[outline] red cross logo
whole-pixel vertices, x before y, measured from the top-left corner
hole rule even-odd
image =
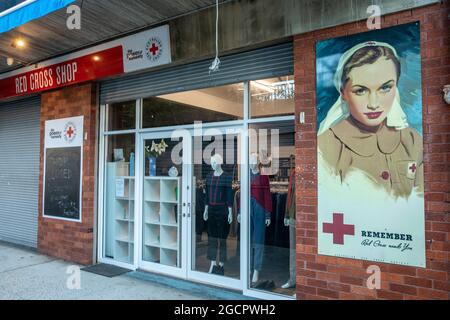
[[[333,234],[333,244],[337,244],[342,245],[344,244],[344,235],[350,235],[355,236],[355,229],[354,225],[348,225],[344,224],[344,214],[340,213],[333,213],[333,223],[323,223],[323,233],[329,233]]]
[[[148,50],[151,52],[153,56],[156,55],[157,51],[158,53],[159,47],[154,43],[153,43],[151,48]]]
[[[70,139],[71,139],[73,134],[75,133],[72,128],[73,127],[69,127],[66,133],[69,138]]]
[[[416,165],[414,162],[409,169],[413,172],[411,173],[415,173],[417,169]]]

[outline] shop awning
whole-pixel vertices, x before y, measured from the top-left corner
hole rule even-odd
[[[0,74],[16,69],[22,66],[29,65],[84,48],[91,47],[108,40],[120,37],[161,24],[173,19],[215,6],[216,0],[173,0],[169,1],[153,0],[126,1],[120,0],[47,0],[0,0],[0,12],[19,4],[24,5],[23,9],[40,12],[36,15],[22,13],[28,19],[21,19],[13,24],[13,15],[8,14],[7,20],[3,20],[0,13]],[[81,18],[82,30],[67,30],[67,20],[71,15],[66,13],[66,8],[70,5],[76,5],[81,8]],[[18,38],[26,41],[26,48],[18,49],[12,45]],[[7,64],[7,58],[13,58],[15,62],[11,65]],[[21,10],[14,14],[18,20]],[[222,3],[230,0],[218,0]],[[22,2],[27,3],[26,7]]]
[[[26,1],[18,2],[17,6],[7,9],[4,11],[0,12],[0,34],[9,31],[18,27],[26,23],[31,21],[42,17],[52,12],[60,9],[75,1],[76,0],[30,0]]]

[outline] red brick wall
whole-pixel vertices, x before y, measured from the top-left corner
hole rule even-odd
[[[365,285],[367,278],[366,268],[374,262],[322,256],[317,254],[317,169],[316,96],[315,43],[321,40],[368,31],[365,21],[349,24],[296,36],[294,40],[295,54],[296,108],[297,118],[300,112],[305,112],[306,124],[297,124],[297,200],[297,295],[299,299],[449,299],[450,243],[450,107],[443,101],[442,87],[450,82],[450,25],[448,16],[450,12],[450,1],[386,16],[382,20],[382,28],[417,21],[421,22],[422,59],[423,75],[423,120],[425,165],[426,249],[427,269],[376,263],[382,270],[382,290],[368,290]]]
[[[41,150],[39,196],[38,244],[38,250],[45,254],[84,265],[92,264],[94,255],[94,235],[93,231],[94,225],[94,203],[95,167],[96,133],[96,84],[83,84],[45,93],[42,95],[41,110]],[[75,116],[84,116],[84,131],[87,135],[87,140],[84,140],[83,159],[82,218],[82,223],[72,222],[46,218],[42,217],[43,168],[44,162],[44,137],[45,121]]]

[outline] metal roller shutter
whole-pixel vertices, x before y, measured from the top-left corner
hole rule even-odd
[[[40,98],[36,97],[7,103],[0,104],[0,240],[31,247],[37,247],[38,196],[39,180],[40,140]]]
[[[288,75],[293,74],[293,47],[291,42],[237,54],[221,57],[220,71],[210,74],[209,69],[212,59],[207,60],[148,73],[130,76],[106,81],[101,84],[100,95],[101,104],[130,100],[164,94],[217,86],[239,82]]]

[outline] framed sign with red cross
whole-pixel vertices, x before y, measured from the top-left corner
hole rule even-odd
[[[47,121],[45,124],[44,177],[43,190],[43,217],[46,218],[66,220],[82,222],[82,175],[83,143],[84,135],[83,126],[84,116],[68,118]]]

